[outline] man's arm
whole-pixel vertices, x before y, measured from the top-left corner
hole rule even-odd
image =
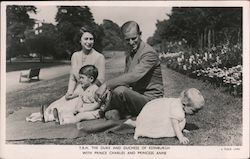
[[[151,68],[155,66],[159,61],[157,54],[154,52],[148,52],[143,54],[138,64],[136,64],[135,68],[130,72],[124,74],[116,78],[109,80],[106,82],[105,83],[108,88],[113,89],[117,87],[117,86],[124,85],[128,85],[132,83],[136,82],[142,78],[145,74],[149,72]]]

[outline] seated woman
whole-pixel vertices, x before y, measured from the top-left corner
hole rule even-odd
[[[184,90],[181,94],[179,98],[161,98],[155,99],[147,103],[142,110],[135,121],[130,119],[125,122],[127,124],[136,127],[134,137],[136,139],[141,136],[144,137],[156,138],[167,137],[172,137],[177,136],[181,144],[187,144],[190,140],[184,136],[182,132],[185,126],[186,122],[185,118],[185,114],[193,114],[203,107],[204,103],[205,103],[204,99],[199,90],[193,88],[190,89]]]
[[[81,51],[74,52],[71,58],[71,68],[69,80],[67,93],[61,98],[57,100],[52,103],[46,108],[46,106],[42,106],[41,109],[41,113],[39,113],[33,114],[27,118],[25,119],[28,121],[34,121],[43,120],[44,122],[53,121],[55,120],[53,113],[53,109],[56,108],[60,111],[60,105],[62,105],[62,103],[75,98],[79,96],[79,94],[81,91],[81,87],[79,84],[79,71],[82,66],[89,65],[94,65],[98,70],[98,76],[95,82],[96,85],[99,86],[104,82],[105,78],[105,59],[103,55],[98,52],[93,48],[95,35],[93,31],[84,27],[83,26],[80,30],[78,35],[80,43],[82,47]],[[37,114],[40,116],[38,117],[37,118]]]

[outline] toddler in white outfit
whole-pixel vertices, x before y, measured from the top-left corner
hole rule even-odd
[[[198,110],[202,108],[205,102],[203,97],[199,90],[194,88],[183,90],[179,98],[163,98],[155,99],[149,102],[145,105],[135,121],[128,119],[125,123],[136,127],[134,137],[137,140],[139,136],[146,137],[155,138],[168,137],[172,137],[177,136],[181,144],[187,144],[190,140],[184,136],[182,132],[185,126],[186,122],[185,118],[185,114],[195,114]]]

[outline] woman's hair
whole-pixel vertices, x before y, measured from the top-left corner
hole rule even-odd
[[[74,39],[75,40],[73,40],[75,44],[77,49],[75,51],[79,50],[80,48],[81,50],[81,46],[79,42],[81,41],[81,39],[82,35],[86,32],[91,33],[89,34],[93,35],[94,39],[94,41],[96,36],[94,30],[87,26],[83,26],[83,28],[82,26],[76,34],[75,33]]]
[[[199,90],[195,88],[189,88],[191,89],[187,89],[183,91],[182,91],[180,96],[182,100],[182,101],[184,104],[191,103],[193,107],[197,108],[195,109],[200,109],[204,106],[205,102],[204,98]]]
[[[95,40],[95,33],[93,29],[92,29],[88,26],[84,26],[82,27],[81,27],[79,31],[80,37],[86,32],[87,32],[93,35],[93,36]]]
[[[89,77],[93,77],[94,80],[93,81],[94,83],[97,78],[98,74],[98,69],[93,65],[86,65],[84,66],[79,70],[79,74],[81,74],[85,75]]]

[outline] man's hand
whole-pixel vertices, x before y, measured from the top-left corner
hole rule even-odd
[[[95,93],[95,97],[94,97],[97,102],[101,102],[102,98],[105,93],[107,89],[107,87],[105,83],[103,84],[97,89]]]

